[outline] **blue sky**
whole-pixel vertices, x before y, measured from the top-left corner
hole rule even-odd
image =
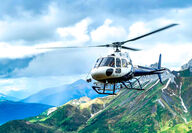
[[[157,62],[159,53],[162,53],[163,64],[162,65],[171,69],[178,69],[192,57],[192,36],[191,38],[192,31],[191,27],[192,19],[192,0],[171,0],[167,1],[157,0],[150,1],[146,0],[135,1],[135,0],[85,0],[40,0],[42,1],[35,0],[31,1],[21,0],[7,0],[0,3],[0,60],[5,59],[10,59],[14,61],[17,58],[23,59],[33,57],[27,66],[14,69],[10,74],[10,78],[2,79],[1,92],[8,94],[12,91],[29,90],[29,94],[44,88],[72,82],[79,78],[85,78],[85,76],[90,70],[94,64],[95,60],[100,56],[110,53],[113,49],[71,49],[55,51],[41,50],[35,48],[39,47],[74,46],[81,46],[103,44],[109,43],[115,41],[122,41],[145,33],[171,23],[177,23],[180,25],[170,29],[150,36],[126,45],[129,46],[144,49],[139,52],[129,52],[134,64],[147,65]],[[43,84],[34,84],[37,78],[39,82]],[[55,81],[50,80],[53,76]],[[21,84],[18,80],[23,82]]]

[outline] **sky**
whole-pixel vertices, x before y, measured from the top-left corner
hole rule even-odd
[[[70,83],[80,78],[85,78],[90,71],[98,57],[111,53],[114,50],[110,48],[72,49],[56,50],[56,51],[41,49],[37,48],[49,47],[70,46],[77,46],[100,45],[110,43],[116,41],[123,41],[138,36],[172,23],[180,24],[177,26],[166,30],[131,43],[126,44],[126,46],[142,49],[142,51],[136,52],[129,51],[130,56],[135,65],[149,65],[158,61],[158,57],[161,52],[162,56],[162,66],[166,67],[172,70],[179,70],[181,66],[192,58],[192,36],[191,38],[192,30],[191,26],[192,20],[192,0],[171,0],[167,1],[157,0],[150,1],[146,0],[135,1],[135,0],[74,0],[35,0],[31,1],[21,0],[7,0],[0,3],[0,59],[8,59],[13,60],[18,59],[34,58],[24,67],[20,68],[16,67],[11,73],[9,78],[2,78],[0,82],[1,92],[22,98],[28,95],[19,96],[22,94],[14,95],[13,91],[27,91],[29,95],[34,92],[44,88],[61,84]]]

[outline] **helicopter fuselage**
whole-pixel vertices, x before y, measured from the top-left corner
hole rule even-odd
[[[102,57],[97,60],[95,65],[93,69],[91,71],[91,75],[94,80],[98,81],[98,84],[97,82],[93,83],[96,85],[91,87],[98,93],[101,94],[105,94],[114,95],[116,90],[116,85],[119,83],[123,85],[128,89],[143,90],[143,89],[140,82],[138,78],[135,77],[142,76],[157,74],[159,78],[159,81],[163,84],[162,82],[161,75],[165,69],[161,69],[161,54],[160,54],[157,68],[148,67],[140,66],[133,66],[132,62],[128,55],[128,53],[115,52],[115,53],[106,57]],[[135,84],[130,80],[135,79],[138,84],[139,88],[134,88]],[[113,85],[113,89],[110,89],[106,87],[109,85]],[[127,86],[127,82],[130,86],[130,87]],[[103,83],[103,89],[101,86]]]
[[[131,61],[128,57],[128,54],[116,53],[117,54],[113,54],[106,57],[102,57],[98,59],[94,67],[91,71],[91,74],[92,78],[100,82],[107,83],[122,82],[120,81],[126,80],[130,77],[131,79],[131,76],[133,68]],[[125,55],[127,56],[124,56]]]

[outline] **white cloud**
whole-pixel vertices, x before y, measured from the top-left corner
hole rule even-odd
[[[84,19],[77,23],[73,26],[61,28],[57,28],[57,33],[66,41],[70,40],[70,36],[71,37],[71,41],[70,43],[78,45],[76,44],[83,43],[84,43],[88,41],[89,41],[90,37],[89,39],[88,31],[88,27],[91,22],[91,19],[87,18],[85,19]]]
[[[158,62],[159,55],[161,52],[162,56],[162,67],[166,67],[173,70],[175,69],[179,70],[181,66],[187,62],[192,58],[192,54],[191,49],[192,51],[192,45],[190,44],[180,44],[173,46],[169,44],[159,44],[155,45],[149,49],[146,49],[142,51],[138,52],[131,52],[131,57],[135,65],[148,65],[152,64],[156,62]]]
[[[93,42],[99,42],[104,43],[108,42],[109,43],[114,41],[118,41],[123,39],[123,40],[125,39],[127,35],[126,31],[123,27],[119,26],[111,26],[112,22],[112,20],[108,19],[106,19],[103,25],[102,25],[96,29],[91,31],[91,37]]]
[[[18,12],[19,12],[19,16],[18,17],[6,16],[6,15],[1,19],[0,20],[0,41],[7,42],[17,41],[21,41],[22,40],[26,42],[25,45],[34,45],[34,43],[41,42],[41,41],[45,42],[55,40],[56,38],[55,32],[57,27],[66,25],[69,21],[65,12],[61,9],[59,7],[56,3],[52,2],[46,9],[42,11],[38,14],[34,14],[31,12],[27,10],[25,10],[21,8]],[[65,20],[63,17],[61,16],[65,16]]]
[[[126,28],[123,24],[112,23],[116,19],[106,19],[102,25],[95,27],[94,18],[86,18],[79,21],[74,24],[66,26],[58,26],[55,31],[60,37],[58,41],[52,40],[52,42],[46,43],[36,43],[34,46],[14,45],[10,43],[5,43],[0,46],[0,57],[22,57],[35,54],[43,53],[49,50],[40,50],[35,48],[40,47],[55,47],[59,46],[84,45],[88,42],[90,42],[89,46],[90,45],[95,45],[95,43],[109,43],[114,41],[118,41],[125,40],[129,38],[135,37],[163,26],[173,22],[178,22],[182,23],[178,26],[156,34],[157,35],[152,35],[143,39],[133,42],[131,46],[143,49],[143,51],[133,53],[134,57],[133,58],[135,63],[144,65],[153,63],[157,61],[160,51],[163,55],[163,57],[166,56],[166,60],[163,62],[166,67],[175,67],[173,66],[179,67],[190,59],[191,55],[189,49],[190,42],[190,38],[187,35],[192,32],[188,26],[192,21],[192,19],[186,17],[192,9],[192,8],[187,9],[183,9],[182,11],[179,10],[177,15],[174,14],[175,11],[167,11],[167,15],[163,17],[155,17],[146,23],[146,20],[141,21],[133,21],[132,25]],[[16,74],[20,74],[20,76],[27,76],[56,75],[80,73],[85,73],[89,71],[84,69],[91,69],[92,65],[91,63],[95,61],[99,54],[103,54],[110,50],[107,49],[101,50],[80,49],[76,50],[70,49],[62,51],[49,53],[39,56],[30,63],[28,68],[21,70],[17,70]],[[44,21],[53,21],[55,15],[58,15],[58,12],[55,6],[50,6],[50,15],[44,17]],[[172,58],[173,54],[171,49],[181,50]],[[183,55],[187,54],[186,59],[182,61]],[[128,19],[124,19],[125,24]],[[189,38],[186,42],[185,38]],[[171,14],[173,17],[168,16]],[[81,64],[79,65],[75,65],[73,64]]]
[[[192,7],[188,7],[190,8],[178,9],[174,9],[166,11],[166,13],[160,17],[154,16],[154,18],[149,21],[146,20],[135,22],[130,26],[129,31],[129,38],[137,37],[138,36],[149,32],[172,23],[178,23],[179,25],[177,26],[144,38],[131,43],[132,44],[127,44],[127,46],[131,46],[142,49],[142,51],[138,52],[129,52],[132,54],[130,54],[133,60],[134,64],[139,65],[148,65],[157,62],[159,54],[162,53],[162,65],[173,70],[175,69],[180,71],[180,67],[187,62],[192,58],[192,42],[191,35],[192,31],[190,27],[192,20],[190,16],[190,12],[192,11]],[[160,11],[158,11],[159,15]]]
[[[73,26],[69,27],[58,28],[55,30],[59,33],[58,34],[63,38],[59,40],[61,41],[52,41],[45,43],[36,43],[32,45],[25,45],[26,42],[24,41],[5,42],[0,42],[0,58],[21,58],[25,56],[29,56],[34,55],[46,52],[51,50],[49,49],[38,49],[38,48],[57,47],[67,46],[76,45],[81,45],[88,41],[89,41],[88,28],[89,24],[91,23],[91,19],[87,18],[86,18],[77,23]],[[72,40],[66,37],[70,37],[71,35],[73,38]],[[45,19],[49,19],[49,16],[48,18]]]
[[[27,55],[33,55],[35,53],[39,53],[36,51],[34,51],[36,50],[32,47],[21,45],[13,45],[6,43],[0,43],[0,58],[20,58]]]
[[[45,43],[38,44],[30,46],[22,45],[22,41],[18,41],[20,42],[15,42],[14,46],[12,43],[0,42],[0,58],[24,58],[26,56],[30,56],[35,55],[49,51],[51,50],[48,49],[38,49],[41,48],[54,47],[52,46],[56,47],[63,46],[63,42],[59,42]]]
[[[130,26],[129,29],[129,34],[128,38],[130,39],[138,36],[142,34],[144,34],[148,32],[149,32],[149,27],[148,29],[144,22],[136,22]]]

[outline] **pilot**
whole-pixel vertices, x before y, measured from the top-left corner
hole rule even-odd
[[[110,67],[114,67],[114,61],[112,61],[109,65]]]

